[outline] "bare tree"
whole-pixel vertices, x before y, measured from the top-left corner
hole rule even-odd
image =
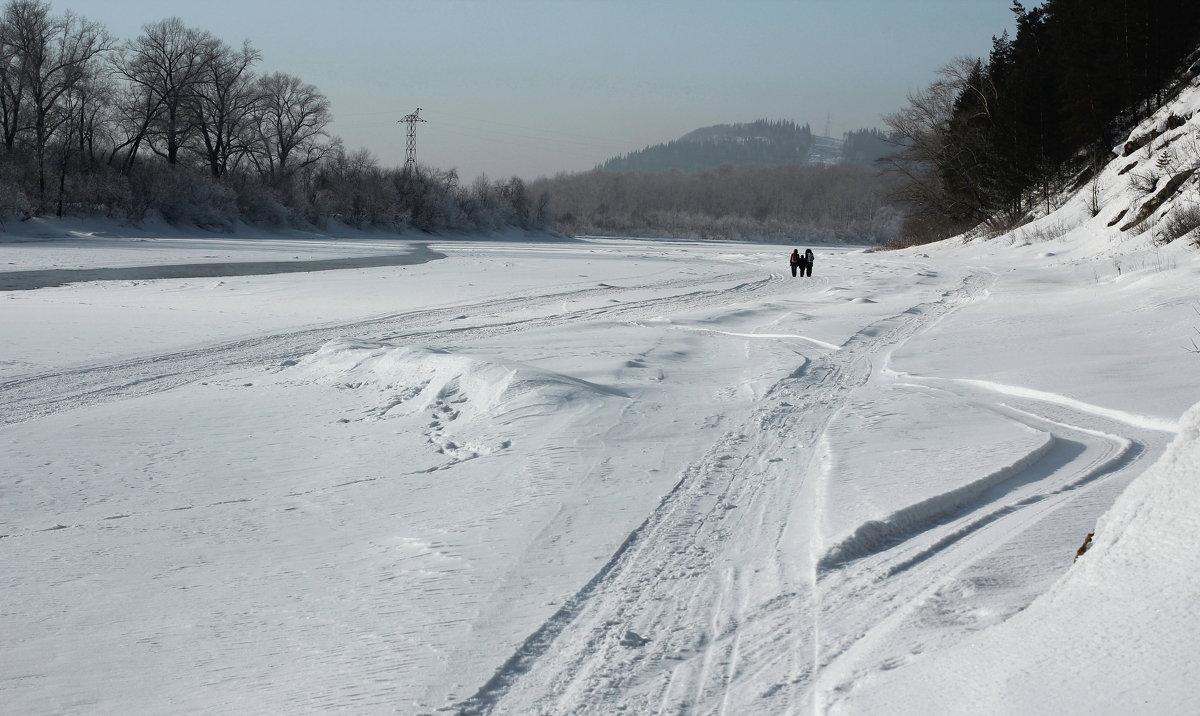
[[[272,184],[278,186],[289,183],[294,172],[318,162],[339,145],[327,135],[326,128],[332,120],[329,101],[314,85],[304,83],[297,77],[282,73],[275,73],[261,78],[259,82],[260,101],[256,113],[260,144],[253,158],[262,177]]]
[[[10,152],[14,149],[16,137],[21,128],[20,119],[25,97],[25,79],[17,46],[19,42],[17,35],[17,28],[20,9],[10,2],[0,16],[0,137],[6,149]]]
[[[234,49],[224,43],[219,43],[211,60],[206,67],[199,85],[194,106],[195,121],[202,143],[200,150],[213,178],[219,179],[227,172],[236,158],[249,151],[250,133],[254,113],[260,102],[259,88],[250,69],[262,57],[246,39],[240,49]]]
[[[137,100],[127,104],[127,111],[135,111],[141,114],[131,126],[141,128],[127,141],[130,148],[125,165],[126,172],[130,169],[142,142],[151,139],[149,146],[172,166],[178,163],[180,153],[195,130],[195,114],[192,110],[200,92],[200,87],[219,48],[219,41],[207,31],[186,27],[178,17],[143,26],[143,35],[126,43],[115,63],[116,72],[133,86],[134,91],[129,98]]]
[[[59,100],[58,112],[62,120],[62,125],[58,132],[57,147],[60,153],[58,187],[57,216],[63,216],[67,190],[67,176],[73,152],[77,158],[74,163],[85,174],[90,173],[96,160],[96,148],[97,134],[103,134],[108,117],[107,110],[111,103],[113,88],[106,75],[100,72],[99,63],[90,63],[82,77]]]
[[[113,119],[112,110],[117,89],[108,73],[102,70],[101,65],[91,64],[84,76],[68,94],[73,111],[68,112],[68,120],[72,125],[71,131],[85,169],[90,168],[97,158],[98,145],[103,148],[112,144],[111,127]]]
[[[988,220],[982,198],[965,202],[947,189],[947,182],[959,180],[966,188],[978,185],[963,174],[978,164],[979,158],[970,155],[977,149],[968,142],[951,141],[951,125],[959,98],[966,93],[973,99],[981,118],[986,116],[995,93],[988,80],[980,75],[980,62],[974,58],[959,57],[938,70],[938,77],[928,88],[908,94],[908,105],[883,117],[891,132],[891,141],[897,145],[898,152],[880,160],[886,170],[897,173],[906,180],[898,196],[911,206],[915,214],[935,223],[950,216],[969,216],[976,223]]]
[[[514,176],[500,188],[501,195],[508,201],[511,210],[514,223],[522,228],[530,229],[530,215],[531,211],[529,195],[526,184],[519,178]]]
[[[9,57],[6,69],[16,72],[15,84],[11,86],[11,127],[6,127],[5,143],[9,148],[19,132],[28,130],[32,138],[31,144],[37,160],[39,200],[45,200],[45,157],[48,141],[70,116],[58,106],[61,98],[86,77],[89,63],[101,53],[110,49],[112,39],[101,25],[81,18],[69,12],[60,17],[51,17],[49,4],[35,0],[12,0],[5,8],[3,41]],[[18,121],[23,104],[28,113],[27,126]],[[10,109],[3,112],[8,118]]]
[[[107,162],[111,167],[123,151],[124,156],[121,162],[121,171],[127,175],[136,161],[139,149],[147,137],[158,110],[159,101],[156,95],[145,85],[124,82],[119,84],[113,98],[111,126],[115,136]]]

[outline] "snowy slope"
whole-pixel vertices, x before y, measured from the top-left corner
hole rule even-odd
[[[1002,626],[974,636],[956,648],[915,661],[907,668],[866,677],[832,712],[839,713],[1187,713],[1195,707],[1195,685],[1200,678],[1196,639],[1200,626],[1195,607],[1200,562],[1192,538],[1200,527],[1200,405],[1184,415],[1182,430],[1165,455],[1127,490],[1097,524],[1095,542],[1052,589]]]
[[[1195,229],[1176,239],[1167,228],[1173,216],[1200,208],[1200,111],[1200,83],[1196,82],[1134,131],[1092,183],[1029,226],[987,242],[947,242],[931,251],[1004,260],[1010,273],[1028,273],[1025,262],[1030,256],[1059,273],[1052,283],[1059,287],[1092,273],[1094,290],[1071,297],[1035,276],[1015,278],[997,289],[1009,294],[979,315],[977,323],[941,337],[977,346],[944,359],[931,352],[912,364],[914,371],[1016,398],[1033,397],[1110,422],[1105,436],[1130,460],[1137,456],[1139,429],[1177,434],[1166,454],[1125,490],[1094,527],[1095,539],[1089,551],[1028,608],[992,628],[978,629],[951,647],[926,653],[921,647],[874,668],[826,671],[827,708],[832,713],[1186,713],[1195,710],[1194,685],[1200,675],[1194,602],[1200,590],[1200,560],[1190,546],[1200,497],[1200,405],[1187,412],[1177,424],[1153,409],[1172,393],[1186,401],[1195,399],[1200,355],[1187,335],[1200,321],[1194,253],[1200,236]],[[941,589],[918,610],[952,614],[955,621],[980,588],[978,583]],[[1035,370],[1018,356],[1025,340],[998,348],[982,341],[990,332],[1018,331],[1039,346],[1041,359]],[[1079,331],[1079,323],[1043,321],[1044,315],[1089,312],[1107,319],[1107,330]],[[965,375],[964,366],[995,365],[990,379]],[[1180,325],[1180,307],[1189,307],[1196,316]],[[1130,342],[1141,343],[1141,359],[1131,360]],[[1157,193],[1145,192],[1145,177],[1156,177]],[[1170,359],[1182,353],[1192,360],[1182,365]],[[1123,317],[1138,316],[1136,329]]]
[[[1105,208],[1093,218],[1084,192],[1015,234],[885,254],[819,247],[813,278],[791,278],[779,246],[648,240],[531,241],[433,240],[430,249],[447,257],[411,265],[223,278],[99,281],[0,294],[0,549],[5,565],[0,627],[0,704],[10,713],[675,713],[1188,712],[1198,633],[1188,606],[1200,585],[1188,540],[1195,526],[1200,356],[1189,350],[1196,330],[1200,255],[1183,240],[1164,246],[1107,222],[1144,201],[1121,172],[1123,156],[1099,176]],[[225,261],[273,262],[406,253],[411,242],[377,237],[334,242],[315,237],[97,236],[115,227],[46,224],[39,236],[0,234],[0,271]],[[1092,530],[1096,546],[1074,565],[1075,551]],[[1194,196],[1188,184],[1160,212]]]

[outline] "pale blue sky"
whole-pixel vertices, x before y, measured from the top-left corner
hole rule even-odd
[[[352,149],[367,147],[385,164],[403,164],[406,133],[396,120],[420,106],[427,123],[418,126],[417,157],[422,164],[458,169],[465,182],[484,172],[493,178],[585,170],[611,156],[670,140],[698,127],[766,118],[795,120],[823,133],[828,114],[833,135],[852,129],[883,126],[879,116],[903,105],[907,92],[927,86],[937,68],[958,55],[987,56],[992,36],[1012,27],[1011,0],[402,0],[50,0],[56,13],[68,9],[103,23],[122,40],[137,36],[143,24],[175,15],[236,45],[248,37],[264,56],[259,72],[284,71],[315,85],[331,99],[335,120],[332,129]]]

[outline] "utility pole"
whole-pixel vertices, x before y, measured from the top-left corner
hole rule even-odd
[[[404,123],[408,124],[407,135],[406,158],[404,170],[407,171],[415,166],[416,138],[416,123],[427,121],[419,117],[419,113],[422,109],[417,107],[416,111],[397,121],[400,123]]]

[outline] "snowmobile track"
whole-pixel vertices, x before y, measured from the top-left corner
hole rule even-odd
[[[760,696],[764,712],[781,712],[797,704],[817,668],[794,644],[779,642],[782,624],[812,624],[811,640],[818,626],[812,568],[800,568],[779,554],[788,537],[788,513],[815,499],[815,487],[802,470],[798,479],[787,465],[809,461],[826,425],[857,389],[872,377],[872,355],[900,344],[943,315],[982,293],[986,279],[970,274],[959,288],[933,303],[922,304],[864,327],[839,351],[824,351],[771,387],[747,421],[724,432],[704,457],[689,467],[646,520],[630,534],[601,569],[563,607],[532,634],[475,694],[451,709],[462,714],[519,713],[605,713],[628,708],[633,712],[718,711],[731,693],[740,689],[746,671],[777,684]],[[763,455],[798,455],[799,461],[764,461]],[[776,589],[763,597],[764,578]],[[738,540],[740,535],[752,535],[750,544]]]

